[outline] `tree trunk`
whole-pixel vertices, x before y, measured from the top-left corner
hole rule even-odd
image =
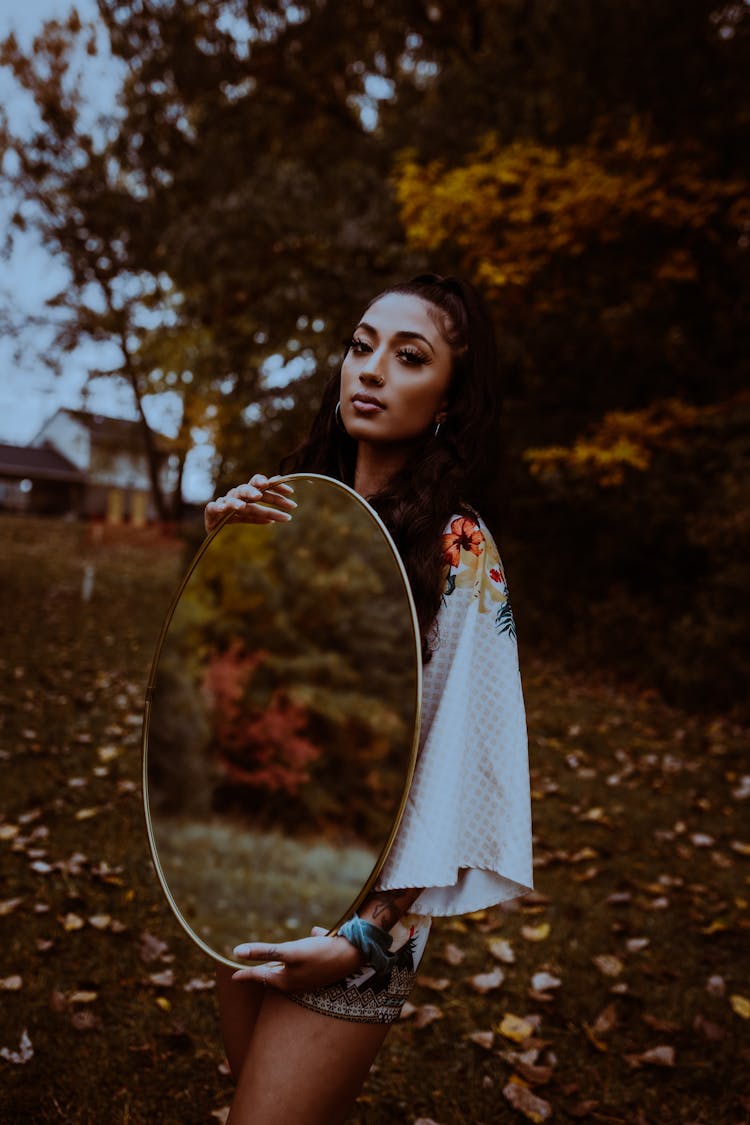
[[[157,448],[154,434],[147,421],[144,410],[137,375],[127,348],[123,346],[125,372],[133,392],[142,430],[149,471],[152,492],[159,520],[165,523],[169,518],[169,513],[159,477],[160,459]]]

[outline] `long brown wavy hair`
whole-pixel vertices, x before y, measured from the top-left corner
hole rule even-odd
[[[405,294],[420,297],[442,312],[442,331],[452,350],[453,360],[446,418],[436,436],[431,429],[415,442],[407,462],[376,495],[367,498],[389,529],[406,568],[417,611],[425,659],[429,659],[436,615],[441,604],[443,571],[442,536],[452,516],[478,511],[490,522],[497,511],[497,474],[499,463],[499,430],[501,398],[494,327],[487,306],[473,286],[458,277],[425,274],[387,288],[370,301],[368,308],[385,294]],[[281,472],[320,472],[353,486],[357,444],[338,424],[334,412],[340,397],[340,371],[327,383],[307,440],[281,463]]]

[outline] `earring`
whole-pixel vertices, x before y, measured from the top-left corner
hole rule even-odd
[[[437,438],[439,434],[442,422],[438,421],[435,425],[434,430],[434,437]]]
[[[341,404],[340,399],[336,405],[334,413],[335,421],[338,428],[344,432],[347,432],[341,417]]]

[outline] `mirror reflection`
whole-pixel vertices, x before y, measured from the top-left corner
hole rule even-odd
[[[349,911],[384,862],[413,764],[418,726],[419,674],[418,631],[405,577],[389,537],[370,508],[348,487],[324,477],[291,476],[298,508],[289,523],[262,525],[226,522],[207,539],[195,559],[164,628],[151,676],[144,737],[144,791],[151,843],[158,872],[177,917],[209,953],[231,961],[231,949],[242,940],[288,940],[309,934],[312,925],[334,926]]]

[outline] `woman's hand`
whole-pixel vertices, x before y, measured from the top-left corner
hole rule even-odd
[[[268,478],[261,474],[256,474],[246,483],[230,489],[226,495],[208,503],[204,511],[204,523],[207,534],[212,532],[226,515],[228,511],[232,511],[231,522],[245,522],[259,524],[288,521],[296,505],[292,497],[294,490],[291,485],[279,482],[282,478],[278,475]]]
[[[310,937],[275,945],[267,943],[248,943],[236,947],[233,954],[240,959],[261,960],[264,964],[237,970],[232,977],[234,981],[254,981],[271,986],[285,992],[310,990],[324,987],[361,970],[364,964],[363,955],[345,938],[334,935],[325,937],[325,931],[316,927]]]

